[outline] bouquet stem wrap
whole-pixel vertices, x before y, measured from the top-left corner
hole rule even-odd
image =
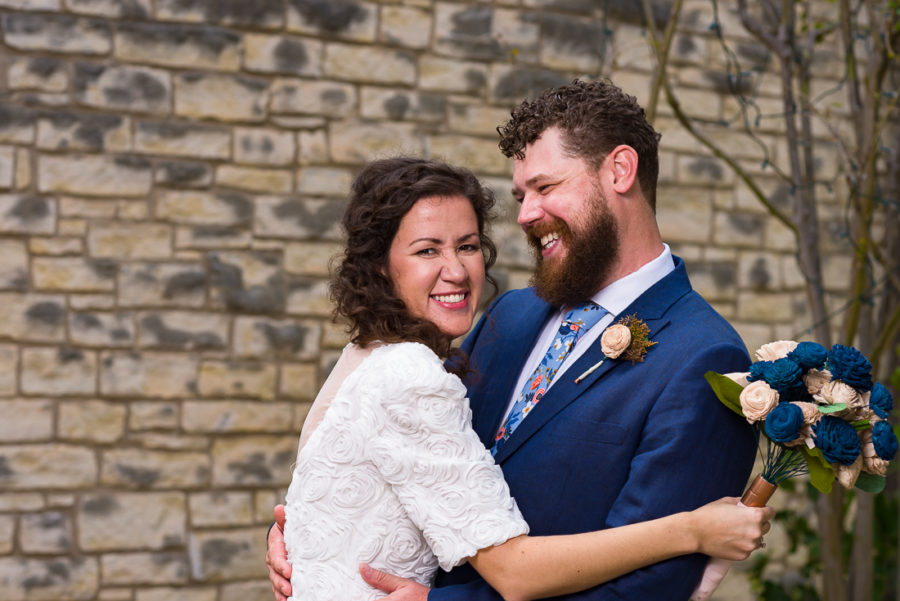
[[[700,581],[691,596],[691,601],[707,601],[725,576],[732,562],[725,559],[714,558],[709,560]],[[762,475],[757,475],[745,492],[738,505],[749,507],[764,507],[778,486],[764,479]]]

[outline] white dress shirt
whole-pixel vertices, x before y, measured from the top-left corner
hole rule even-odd
[[[613,282],[595,294],[591,299],[610,313],[605,316],[581,338],[572,351],[565,359],[548,388],[561,378],[563,374],[592,344],[598,340],[604,330],[616,320],[622,312],[647,290],[675,269],[675,265],[669,246],[664,244],[664,248],[660,255],[637,270]],[[522,388],[542,359],[558,331],[565,313],[565,309],[561,309],[550,317],[543,327],[529,356],[523,367],[509,402],[502,424],[506,419],[520,395]]]

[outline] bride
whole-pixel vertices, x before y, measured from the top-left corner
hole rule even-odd
[[[745,559],[768,529],[773,510],[737,508],[734,498],[723,499],[693,511],[611,529],[565,536],[531,537],[500,470],[471,427],[466,391],[458,376],[446,370],[442,358],[455,373],[465,372],[465,358],[451,348],[452,341],[470,330],[496,250],[484,230],[494,200],[470,172],[426,159],[398,158],[370,162],[356,178],[343,223],[347,236],[346,248],[330,285],[336,315],[349,322],[351,339],[317,397],[302,430],[297,459],[286,498],[284,536],[290,569],[279,567],[281,545],[271,545],[267,558],[276,598],[315,601],[376,599],[386,594],[366,584],[359,574],[360,563],[429,585],[438,566],[448,569],[467,561],[506,599],[538,598],[580,591],[641,567],[682,554],[699,552],[729,559]]]

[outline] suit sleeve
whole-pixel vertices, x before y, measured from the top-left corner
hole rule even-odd
[[[756,446],[756,439],[749,425],[718,402],[704,378],[705,372],[711,370],[723,373],[745,370],[748,363],[746,352],[735,345],[719,344],[705,349],[685,362],[682,355],[670,371],[670,380],[652,407],[643,426],[640,444],[631,461],[628,478],[612,507],[606,521],[606,527],[620,526],[692,509],[723,496],[740,495],[752,469]],[[708,557],[696,554],[676,558],[641,569],[592,589],[559,598],[569,601],[602,601],[644,599],[659,601],[686,601],[702,573]],[[429,601],[497,601],[501,599],[484,581],[478,580],[468,584],[434,589],[429,596]]]

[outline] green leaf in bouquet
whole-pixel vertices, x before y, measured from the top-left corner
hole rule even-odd
[[[727,407],[740,416],[744,417],[739,399],[743,387],[729,378],[712,370],[705,373],[705,378],[713,390],[719,400]]]
[[[870,428],[872,424],[868,419],[862,419],[864,420],[859,420],[851,423],[851,424],[857,432]]]
[[[886,477],[864,472],[860,472],[859,476],[854,486],[865,492],[876,494],[882,492],[885,487]]]
[[[810,449],[801,445],[800,450],[803,455],[809,469],[809,476],[811,484],[818,490],[823,493],[830,493],[835,477],[834,469],[825,458],[820,449],[816,448]]]
[[[834,413],[845,410],[847,407],[846,403],[837,403],[830,405],[820,405],[816,407],[820,413],[827,414]]]

